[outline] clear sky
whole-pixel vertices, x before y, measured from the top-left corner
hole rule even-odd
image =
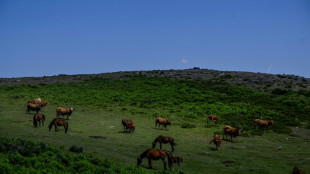
[[[0,77],[44,76],[63,74],[87,74],[122,71],[145,70],[185,69],[195,67],[219,70],[236,71],[245,71],[278,74],[292,74],[310,78],[310,0],[304,0],[172,0],[90,0],[54,0],[50,1],[38,0],[0,0]]]

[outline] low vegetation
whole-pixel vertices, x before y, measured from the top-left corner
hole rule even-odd
[[[181,171],[191,173],[287,173],[296,165],[304,168],[308,164],[309,146],[310,140],[306,137],[308,129],[299,129],[303,127],[309,128],[310,98],[309,91],[275,88],[266,93],[243,87],[234,86],[223,81],[179,80],[163,77],[142,76],[121,79],[93,78],[75,83],[28,84],[24,85],[0,86],[0,130],[0,137],[21,138],[25,140],[1,139],[1,143],[7,144],[20,150],[3,148],[9,146],[1,145],[1,169],[10,173],[130,173],[162,173],[162,162],[153,162],[153,167],[157,170],[146,170],[147,161],[142,161],[142,167],[136,167],[136,159],[139,154],[151,147],[151,143],[159,134],[173,137],[176,141],[175,153],[184,159]],[[46,126],[54,117],[56,107],[60,106],[74,109],[69,121],[71,125],[66,135],[62,126],[59,132],[49,132],[47,126],[34,128],[29,114],[25,114],[26,102],[38,97],[49,102],[47,111],[41,110],[46,116]],[[214,151],[214,145],[208,145],[215,133],[222,134],[225,123],[243,130],[238,143],[232,143],[224,140],[221,145],[221,151]],[[254,123],[255,118],[274,120],[275,124],[269,127],[266,133],[261,129],[256,130]],[[124,134],[121,119],[132,119],[136,124],[136,131],[131,134]],[[167,130],[154,129],[156,117],[161,117],[172,121],[172,125],[167,126]],[[219,126],[211,122],[207,125],[206,119],[209,114],[219,115]],[[47,159],[52,162],[40,168],[39,164],[45,163]],[[57,147],[61,145],[65,149],[51,148],[45,144]],[[170,145],[163,145],[164,149],[170,150]],[[24,141],[29,140],[42,143]],[[13,144],[23,144],[24,146]],[[124,164],[129,166],[119,166]]]
[[[1,173],[125,173],[123,174],[132,173],[151,173],[146,170],[141,168],[121,165],[110,160],[106,158],[98,157],[93,157],[86,155],[82,154],[76,155],[70,154],[55,148],[50,147],[46,144],[42,143],[36,143],[19,139],[0,138],[0,169]],[[157,173],[166,173],[164,172],[158,171]]]

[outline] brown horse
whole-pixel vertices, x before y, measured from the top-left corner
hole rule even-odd
[[[214,115],[209,115],[207,119],[207,124],[209,124],[209,121],[214,121],[216,125],[218,124],[219,120],[218,116]]]
[[[124,132],[127,132],[128,127],[129,129],[129,124],[130,126],[133,122],[130,120],[122,120],[122,124],[124,128]]]
[[[46,101],[41,101],[39,102],[35,100],[30,101],[26,102],[29,104],[29,103],[34,104],[41,104],[41,107],[44,107],[46,112],[47,110],[47,106],[48,102]]]
[[[256,119],[254,120],[255,126],[255,128],[258,129],[258,127],[263,127],[264,128],[264,132],[266,132],[266,130],[269,126],[274,124],[274,121],[272,120],[266,120]]]
[[[156,129],[158,123],[158,128],[160,128],[160,125],[163,124],[165,128],[166,131],[166,126],[169,125],[171,125],[171,121],[169,121],[165,119],[158,117],[156,118],[155,127]]]
[[[133,121],[132,123],[127,125],[126,128],[126,132],[128,128],[129,130],[129,134],[131,132],[132,134],[135,130],[135,124]]]
[[[307,174],[303,171],[302,171],[296,167],[294,167],[292,173],[293,174]]]
[[[168,165],[171,171],[173,168],[173,163],[178,163],[178,168],[179,166],[178,171],[179,171],[181,167],[182,158],[180,157],[174,157],[173,158],[172,153],[167,153],[168,155]]]
[[[34,126],[37,127],[37,122],[39,122],[39,126],[41,126],[41,121],[44,127],[45,115],[43,114],[34,114],[33,121]]]
[[[224,127],[224,131],[223,138],[224,140],[224,136],[225,134],[227,139],[227,135],[230,135],[231,137],[231,142],[233,142],[232,139],[232,137],[235,137],[236,142],[238,142],[237,137],[238,136],[242,135],[241,134],[241,129],[234,128],[230,126],[226,125]]]
[[[216,134],[215,136],[214,134],[214,138],[210,141],[209,145],[210,144],[213,142],[216,146],[216,149],[219,150],[220,150],[220,145],[222,141],[222,137],[221,139],[220,135]]]
[[[65,130],[65,133],[67,133],[68,129],[68,122],[66,120],[62,119],[54,118],[51,122],[49,126],[49,132],[54,124],[55,128],[55,132],[58,132],[58,130],[57,126],[64,126]]]
[[[162,143],[165,144],[170,143],[172,150],[173,153],[174,151],[174,147],[176,144],[174,143],[174,139],[171,137],[161,136],[161,135],[159,136],[154,140],[152,144],[152,148],[155,148],[157,142],[159,142],[160,145],[160,149],[162,149]]]
[[[45,111],[47,111],[47,106],[48,102],[47,101],[43,101],[39,103],[41,104],[41,106],[45,108]]]
[[[151,160],[157,160],[161,159],[163,161],[164,165],[164,169],[167,170],[166,165],[165,156],[166,158],[166,151],[162,150],[154,149],[148,149],[138,156],[137,161],[137,165],[140,165],[142,163],[142,159],[146,157],[148,160],[149,169],[153,169],[152,168]]]
[[[64,119],[64,115],[67,115],[67,120],[69,120],[69,116],[72,114],[73,110],[73,108],[69,108],[57,107],[56,112],[56,117],[60,117],[58,116],[62,115]]]
[[[27,106],[26,114],[31,112],[29,111],[31,110],[32,111],[36,111],[37,114],[40,110],[41,109],[41,105],[39,104],[28,103]]]

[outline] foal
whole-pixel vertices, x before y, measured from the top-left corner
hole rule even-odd
[[[181,167],[182,158],[180,157],[174,157],[173,158],[172,153],[168,153],[168,165],[171,171],[173,168],[173,163],[178,163],[178,168],[179,166],[178,171],[179,171]]]
[[[174,139],[171,137],[161,136],[161,135],[159,136],[154,140],[152,144],[152,148],[155,148],[157,142],[159,142],[160,146],[160,149],[162,149],[162,143],[166,144],[169,143],[170,143],[172,149],[172,153],[174,151],[174,147],[176,144],[174,143]]]

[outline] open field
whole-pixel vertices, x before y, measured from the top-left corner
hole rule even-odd
[[[38,141],[57,146],[64,146],[66,150],[73,145],[82,146],[85,153],[97,156],[104,156],[123,164],[136,165],[136,157],[145,150],[151,147],[151,142],[159,135],[165,135],[174,137],[177,144],[174,155],[183,157],[182,171],[189,173],[214,173],[218,172],[239,173],[289,173],[295,165],[309,172],[310,154],[310,141],[308,129],[294,128],[292,135],[282,134],[276,134],[269,131],[262,136],[240,137],[239,143],[232,143],[228,141],[224,141],[221,147],[221,151],[216,151],[214,145],[208,143],[212,138],[214,132],[220,132],[224,125],[206,127],[206,122],[198,123],[196,128],[183,129],[178,125],[167,126],[169,131],[154,129],[154,118],[151,114],[137,114],[133,115],[127,112],[122,111],[120,107],[111,107],[108,111],[100,109],[94,110],[89,110],[86,108],[76,108],[73,113],[69,121],[69,131],[66,135],[61,127],[59,132],[54,132],[54,127],[49,133],[48,128],[49,122],[54,118],[56,106],[52,105],[48,106],[48,111],[42,111],[47,117],[46,122],[44,127],[33,128],[32,119],[33,114],[25,114],[25,104],[20,102],[16,103],[9,101],[10,102],[0,104],[0,136],[5,137],[20,138],[28,140]],[[136,122],[136,132],[132,134],[122,133],[123,129],[121,123],[121,119],[130,118]],[[153,161],[153,168],[158,169],[163,169],[163,164],[159,161]],[[170,145],[163,145],[163,149],[170,150]],[[142,167],[147,167],[147,161],[143,160]],[[100,136],[103,138],[90,138],[90,136]]]
[[[75,83],[36,84],[0,86],[0,136],[42,142],[67,150],[74,145],[83,147],[85,154],[101,157],[106,157],[118,163],[135,166],[138,155],[147,149],[151,148],[152,141],[159,135],[172,136],[176,141],[175,156],[181,156],[184,160],[181,171],[188,173],[289,173],[295,165],[306,171],[310,171],[310,146],[309,129],[310,94],[309,90],[301,90],[293,91],[289,89],[275,88],[268,94],[244,87],[232,86],[226,83],[219,83],[211,81],[183,80],[176,80],[160,77],[148,77],[144,76],[134,77],[128,77],[124,79],[106,79],[98,77]],[[42,108],[40,112],[46,115],[46,122],[44,127],[34,128],[32,121],[33,114],[26,114],[26,101],[39,97],[49,102],[47,111]],[[223,142],[220,151],[215,151],[215,145],[209,143],[215,133],[222,133],[222,128],[226,124],[243,129],[242,135],[239,139],[239,143]],[[73,107],[74,111],[69,121],[69,130],[66,135],[61,127],[59,132],[48,131],[48,124],[56,115],[55,111],[57,106],[68,107]],[[271,126],[265,134],[262,130],[255,130],[253,122],[254,118],[269,119],[275,120],[275,125]],[[168,131],[155,129],[155,120],[158,116],[172,120],[172,125],[168,127]],[[121,119],[132,119],[136,124],[136,130],[133,134],[123,133]],[[210,114],[220,115],[220,125],[206,125],[206,117]],[[153,161],[153,171],[163,170],[163,165],[161,161]],[[164,150],[170,150],[170,145],[163,145]],[[145,159],[142,164],[143,169],[148,166]]]

